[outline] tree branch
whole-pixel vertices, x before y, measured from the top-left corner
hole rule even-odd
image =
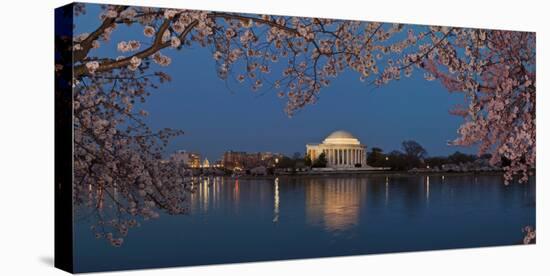
[[[100,37],[105,31],[108,28],[114,24],[117,18],[106,18],[99,27],[80,43],[82,49],[74,52],[74,61],[82,61],[88,54],[92,47],[92,43]],[[129,6],[117,6],[115,9],[119,14]]]
[[[161,26],[160,26],[155,38],[154,43],[149,47],[144,50],[137,53],[133,55],[119,60],[106,62],[100,65],[95,72],[109,71],[114,69],[121,68],[130,64],[130,60],[134,57],[139,57],[137,58],[143,59],[152,55],[158,51],[169,46],[170,46],[170,41],[162,42],[162,38],[164,31],[166,31],[170,24],[170,20],[165,20]],[[74,70],[74,77],[78,78],[84,75],[88,74],[87,69],[83,63],[82,65],[76,66]],[[179,37],[183,41],[187,35],[198,23],[197,21],[193,21],[182,33]]]

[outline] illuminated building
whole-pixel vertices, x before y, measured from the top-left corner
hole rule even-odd
[[[202,164],[202,168],[208,168],[210,167],[210,163],[207,158],[205,158]]]
[[[178,163],[183,164],[187,167],[192,168],[199,168],[201,164],[201,159],[200,154],[180,150],[172,154],[170,159],[174,162]]]
[[[278,159],[282,157],[282,155],[277,153],[265,152],[259,152],[251,153],[235,151],[228,151],[224,153],[222,163],[225,168],[232,170],[236,168],[244,169],[248,169],[257,167],[262,166],[269,167],[274,165]]]
[[[224,167],[229,169],[233,169],[236,167],[242,167],[246,159],[246,152],[245,152],[228,151],[224,153],[223,158],[223,165]]]
[[[327,167],[336,168],[366,167],[367,164],[366,159],[366,146],[361,144],[360,141],[348,132],[340,130],[334,132],[327,136],[321,144],[306,144],[306,152],[313,163],[323,152],[327,161]]]

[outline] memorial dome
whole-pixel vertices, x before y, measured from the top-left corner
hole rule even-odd
[[[359,145],[360,143],[358,139],[356,138],[350,133],[346,131],[342,130],[338,130],[333,132],[324,139],[323,144],[342,144],[355,145]]]

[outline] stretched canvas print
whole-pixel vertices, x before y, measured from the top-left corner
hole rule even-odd
[[[536,34],[531,32],[375,22],[246,13],[73,3],[55,10],[56,213],[55,266],[71,272],[84,272],[245,262],[527,244],[535,243],[536,73]]]

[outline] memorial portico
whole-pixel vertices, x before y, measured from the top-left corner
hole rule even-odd
[[[327,167],[338,168],[366,167],[366,146],[361,144],[360,141],[348,132],[340,130],[332,133],[320,144],[306,144],[306,152],[313,163],[323,152],[327,161]]]

